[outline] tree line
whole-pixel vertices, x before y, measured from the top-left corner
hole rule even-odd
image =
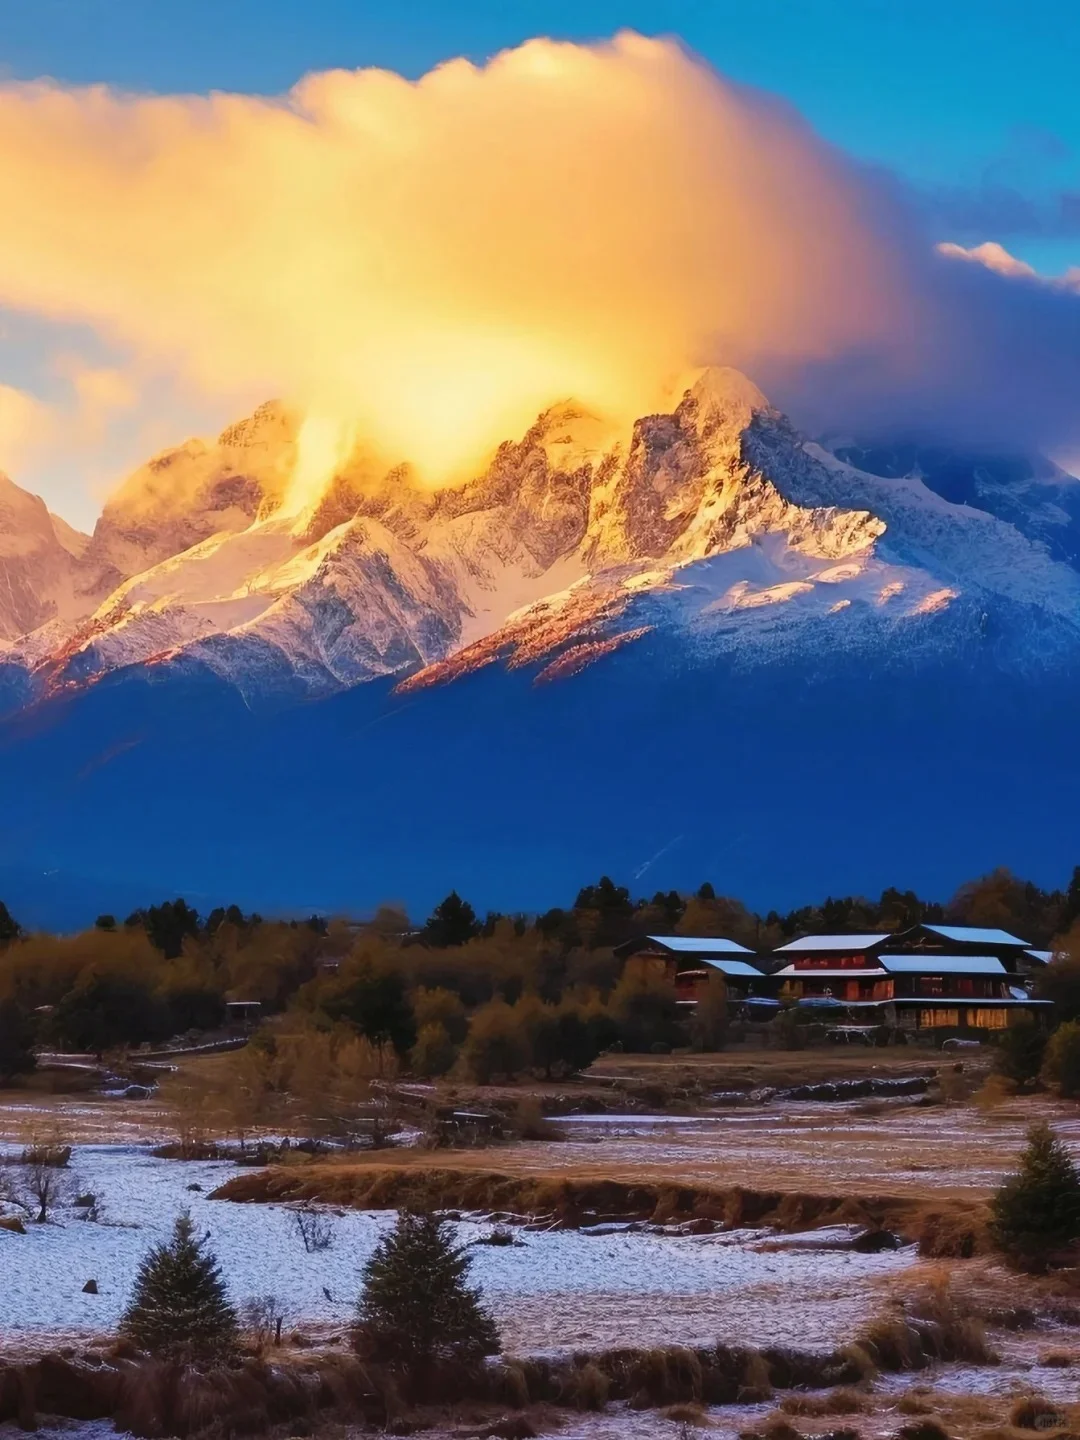
[[[301,920],[272,920],[229,905],[203,916],[181,898],[135,911],[123,920],[103,914],[90,930],[66,936],[27,932],[0,902],[0,1082],[31,1068],[35,1051],[43,1048],[98,1053],[217,1030],[225,1020],[228,1001],[258,1001],[265,1017],[289,1013],[296,1024],[320,1033],[347,1032],[420,1075],[436,1076],[462,1065],[478,1080],[530,1071],[549,1076],[575,1070],[613,1044],[640,1051],[687,1041],[712,1049],[725,1020],[722,994],[698,1008],[697,1033],[687,1036],[670,987],[643,966],[623,963],[613,952],[622,942],[649,934],[725,936],[756,950],[768,950],[803,932],[897,930],[925,920],[1002,927],[1040,946],[1059,947],[1065,958],[1048,969],[1043,984],[1062,1021],[1080,1020],[1080,868],[1064,891],[1046,891],[1001,869],[962,886],[945,905],[890,887],[874,902],[861,897],[829,898],[816,906],[762,916],[707,883],[690,893],[671,891],[637,899],[607,876],[580,890],[572,905],[531,916],[479,912],[453,891],[418,925],[400,908],[385,905],[364,922],[314,916]]]

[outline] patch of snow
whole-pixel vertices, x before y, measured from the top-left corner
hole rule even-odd
[[[894,1253],[868,1257],[847,1252],[763,1254],[753,1250],[761,1232],[696,1237],[629,1234],[591,1236],[572,1231],[524,1233],[522,1247],[474,1247],[473,1274],[500,1320],[507,1343],[523,1350],[625,1341],[628,1315],[632,1315],[636,1341],[740,1339],[749,1343],[830,1344],[847,1335],[876,1307],[876,1281],[909,1263]],[[0,1332],[93,1332],[113,1328],[127,1301],[135,1269],[148,1248],[166,1238],[179,1211],[189,1209],[200,1233],[208,1234],[234,1300],[275,1293],[288,1309],[288,1324],[350,1322],[364,1262],[394,1219],[392,1212],[335,1211],[333,1246],[308,1255],[287,1206],[211,1201],[207,1194],[237,1170],[228,1162],[161,1161],[137,1145],[78,1147],[72,1162],[79,1188],[98,1197],[105,1224],[63,1217],[58,1224],[28,1225],[26,1236],[0,1231]],[[456,1229],[465,1243],[487,1232],[489,1225],[463,1221]],[[98,1281],[98,1295],[82,1293],[89,1278]]]

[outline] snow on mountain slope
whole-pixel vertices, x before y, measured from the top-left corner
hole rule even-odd
[[[89,539],[49,512],[43,501],[14,484],[8,477],[0,473],[0,646],[56,618],[68,621],[92,609],[95,601],[81,560]]]
[[[930,490],[921,479],[913,476],[889,480],[859,471],[813,443],[803,443],[786,420],[774,411],[760,412],[746,433],[746,453],[752,463],[768,469],[784,492],[797,503],[813,505],[843,502],[864,506],[885,522],[882,552],[899,562],[932,570],[945,584],[954,584],[967,591],[1036,607],[1064,620],[1072,630],[1080,621],[1080,574],[1068,564],[1051,558],[1045,546],[1024,536],[1015,526],[975,507],[952,503]]]
[[[259,408],[251,417],[224,430],[213,445],[196,439],[156,456],[129,477],[107,503],[87,549],[86,559],[120,580],[181,553],[216,534],[246,529],[265,511],[281,503],[295,460],[296,422],[282,407],[272,402]]]
[[[502,659],[512,667],[536,663],[544,679],[568,674],[659,629],[693,665],[721,652],[758,663],[824,646],[838,653],[980,643],[985,634],[1042,628],[1041,654],[1073,655],[1080,633],[1080,574],[1014,525],[988,512],[950,502],[912,476],[889,479],[865,473],[802,439],[739,372],[710,368],[691,378],[671,412],[643,417],[623,436],[568,401],[545,412],[519,441],[506,441],[476,479],[438,492],[421,490],[403,465],[387,472],[358,451],[307,510],[295,515],[284,501],[299,448],[296,423],[280,406],[267,405],[208,445],[196,440],[158,457],[131,477],[108,504],[90,542],[62,535],[26,496],[6,529],[24,545],[45,546],[55,570],[53,609],[8,600],[8,662],[23,665],[38,693],[94,679],[116,669],[188,657],[236,685],[245,697],[323,695],[389,674],[416,690]],[[60,582],[72,566],[100,594],[80,611]]]

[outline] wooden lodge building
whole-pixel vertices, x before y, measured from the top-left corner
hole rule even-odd
[[[692,1007],[711,974],[722,974],[736,1015],[767,1021],[783,1004],[793,1004],[832,1025],[978,1034],[1003,1029],[1021,1013],[1038,1017],[1048,1012],[1049,1004],[1030,995],[1030,979],[1052,956],[1032,949],[1027,942],[1000,929],[921,924],[897,933],[805,936],[759,956],[730,940],[673,936],[650,936],[618,946],[615,954],[653,964],[673,981],[680,1003]]]
[[[736,1004],[759,992],[763,996],[770,994],[765,974],[753,952],[731,940],[720,938],[701,938],[674,936],[648,936],[643,939],[626,942],[615,949],[615,956],[624,959],[633,958],[655,968],[673,982],[679,1003],[690,1006],[697,1003],[699,992],[713,974],[720,974],[725,982],[729,1000]]]
[[[895,1027],[906,1030],[986,1031],[1004,1029],[1019,1012],[1039,1016],[1050,1003],[1033,999],[1028,988],[1029,975],[1045,961],[1024,941],[1000,929],[921,924],[899,933],[801,937],[772,953],[784,963],[770,973],[780,999],[791,999],[801,1006],[846,1015],[852,1023]]]

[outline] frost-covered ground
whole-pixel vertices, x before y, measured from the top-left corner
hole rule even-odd
[[[826,1347],[850,1335],[862,1320],[881,1308],[881,1283],[911,1262],[909,1252],[863,1255],[846,1252],[760,1251],[760,1232],[747,1231],[708,1236],[625,1234],[591,1235],[562,1231],[523,1234],[521,1247],[475,1247],[473,1272],[499,1319],[507,1346],[518,1349],[729,1339]],[[0,1232],[0,1334],[99,1332],[113,1327],[126,1302],[138,1261],[150,1246],[166,1237],[177,1214],[186,1206],[218,1256],[234,1300],[273,1294],[284,1304],[289,1325],[343,1325],[350,1320],[362,1265],[393,1217],[387,1212],[335,1211],[333,1246],[308,1255],[287,1206],[211,1201],[208,1194],[237,1169],[230,1162],[185,1163],[154,1158],[145,1147],[121,1145],[78,1147],[72,1162],[78,1190],[95,1195],[103,1217],[99,1222],[81,1221],[69,1207],[59,1212],[56,1223],[27,1226],[27,1235]],[[462,1222],[461,1239],[471,1241],[490,1227]],[[88,1279],[97,1281],[98,1295],[82,1293]]]
[[[664,1174],[687,1183],[745,1185],[801,1191],[835,1190],[842,1185],[859,1194],[938,1194],[943,1188],[987,1192],[1014,1167],[1031,1121],[1045,1118],[1080,1160],[1080,1117],[1074,1104],[1026,1096],[983,1110],[970,1103],[929,1107],[908,1099],[846,1103],[794,1102],[729,1108],[690,1117],[623,1115],[559,1117],[569,1141],[520,1151],[514,1168],[528,1168],[531,1157],[537,1169],[589,1169],[611,1177],[639,1180]]]

